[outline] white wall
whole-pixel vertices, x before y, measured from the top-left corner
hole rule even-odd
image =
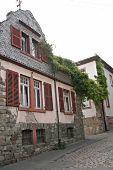
[[[104,107],[105,105],[104,109],[105,107],[106,116],[113,116],[113,87],[111,86],[110,75],[112,76],[112,80],[113,78],[113,74],[105,68],[104,69],[104,73],[107,79],[108,90],[109,92],[109,97],[110,107],[107,107],[106,102],[105,100],[104,102]]]
[[[92,61],[92,62],[78,66],[79,69],[85,69],[85,72],[88,73],[89,78],[93,79],[94,81],[95,79],[94,75],[98,76],[97,75],[96,66],[96,62],[94,61]],[[89,108],[85,108],[82,110],[83,112],[84,117],[86,118],[96,116],[96,109],[94,104],[92,100],[91,102],[91,107]]]

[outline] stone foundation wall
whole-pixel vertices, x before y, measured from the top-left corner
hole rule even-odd
[[[57,125],[55,124],[26,124],[24,123],[20,124],[16,124],[15,120],[16,120],[6,108],[0,110],[0,166],[7,164],[13,163],[27,158],[40,153],[51,150],[58,141],[58,135]],[[74,124],[60,124],[60,136],[61,142],[65,142],[67,144],[72,143],[78,140],[83,139],[84,139],[84,136],[82,132],[81,134],[81,129],[78,130],[76,125]],[[36,129],[40,129],[40,127],[44,127],[42,128],[45,129],[45,142],[34,145],[29,145],[23,146],[22,143],[22,130],[24,130],[28,129],[33,130],[34,127],[36,127]],[[67,128],[72,128],[73,130],[73,137],[68,137],[67,134]]]
[[[105,132],[105,126],[102,118],[100,117],[90,117],[88,118],[84,118],[83,120],[84,124],[84,128],[85,136],[90,135],[94,135]]]
[[[84,125],[84,129],[86,137],[88,135],[96,134],[96,128],[95,117],[90,117],[89,118],[85,118],[83,119]]]
[[[86,136],[89,135],[97,134],[105,132],[105,122],[103,112],[102,106],[101,106],[97,109],[96,110],[96,116],[91,117],[87,118],[83,118],[84,130]]]
[[[109,130],[113,130],[113,117],[107,116],[108,122],[108,128]]]

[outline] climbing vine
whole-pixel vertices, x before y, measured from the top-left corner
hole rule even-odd
[[[87,100],[92,99],[94,102],[96,107],[98,107],[101,103],[108,95],[107,85],[106,81],[106,77],[104,76],[103,65],[100,59],[96,62],[97,71],[97,75],[99,76],[94,76],[95,78],[95,80],[93,80],[89,78],[87,73],[84,73],[79,70],[76,64],[72,60],[60,57],[61,56],[55,56],[53,53],[53,45],[48,44],[46,41],[41,41],[40,44],[41,46],[44,50],[54,73],[58,71],[56,70],[61,70],[66,72],[70,75],[71,79],[71,82],[73,86],[73,88],[79,96],[81,96],[82,101],[84,101],[85,98],[87,98]]]

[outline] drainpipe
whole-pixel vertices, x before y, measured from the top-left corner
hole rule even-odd
[[[61,145],[60,133],[59,122],[59,117],[58,110],[58,106],[57,93],[56,86],[56,82],[55,73],[54,76],[54,83],[55,95],[56,109],[57,122],[57,126],[58,140],[58,146],[60,149]]]

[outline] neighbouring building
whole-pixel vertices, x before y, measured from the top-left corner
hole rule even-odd
[[[84,102],[85,106],[82,110],[83,111],[84,119],[84,130],[86,135],[95,134],[108,130],[113,128],[113,107],[112,103],[113,97],[113,68],[109,65],[102,59],[101,59],[103,66],[104,74],[107,80],[107,83],[109,95],[107,99],[103,101],[102,106],[100,113],[98,113],[92,100],[86,101]],[[95,75],[97,76],[96,62],[100,57],[97,55],[94,56],[89,58],[87,58],[78,62],[79,63],[78,68],[82,71],[88,73],[89,78],[95,80]]]
[[[0,165],[12,163],[51,149],[57,141],[65,141],[65,143],[69,143],[73,142],[77,140],[84,139],[84,135],[82,113],[80,105],[79,100],[76,95],[71,84],[69,74],[59,71],[58,71],[55,76],[52,72],[51,67],[48,62],[47,58],[42,49],[40,48],[39,43],[40,41],[45,39],[45,36],[40,26],[33,16],[29,10],[18,10],[15,12],[8,12],[6,21],[0,22]]]

